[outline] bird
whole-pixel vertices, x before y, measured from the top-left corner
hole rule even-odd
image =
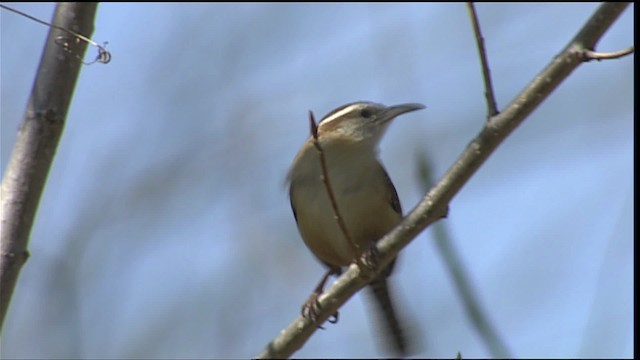
[[[388,127],[397,116],[425,108],[421,103],[411,103],[389,106],[367,101],[357,101],[340,106],[323,117],[317,125],[317,138],[310,136],[301,147],[294,159],[288,173],[290,202],[300,235],[308,248],[329,269],[315,289],[315,302],[323,289],[325,283],[331,275],[337,275],[359,257],[357,249],[373,249],[376,242],[401,222],[403,217],[401,205],[394,185],[379,158],[379,144]],[[377,307],[377,313],[383,326],[385,342],[390,350],[400,357],[410,353],[410,345],[390,292],[388,277],[392,272],[396,259],[385,268],[366,286]],[[334,199],[331,200],[327,185],[322,178],[326,175]],[[303,308],[303,316],[308,311],[311,304],[307,303]],[[322,153],[315,147],[317,143]],[[338,223],[342,219],[343,227]],[[337,322],[337,312],[334,316]]]

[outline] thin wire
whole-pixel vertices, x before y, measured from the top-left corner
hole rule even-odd
[[[90,65],[96,62],[106,64],[110,62],[112,57],[110,52],[106,50],[105,46],[109,43],[105,41],[102,46],[90,39],[80,34],[62,27],[46,22],[25,13],[2,4],[0,4],[0,8],[6,9],[43,25],[51,27],[68,33],[80,40],[84,41],[98,48],[99,52],[95,60],[89,63],[83,62],[86,65]],[[62,42],[62,40],[66,40],[64,36],[57,37],[55,43],[65,48],[66,51],[71,52],[69,48],[69,43],[66,41]]]

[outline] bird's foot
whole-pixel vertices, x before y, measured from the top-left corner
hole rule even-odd
[[[375,274],[378,269],[379,265],[379,260],[380,254],[376,246],[376,242],[371,241],[367,250],[363,251],[361,256],[358,262],[358,266],[363,276],[370,278],[374,277]]]
[[[306,318],[315,323],[317,323],[319,314],[321,310],[321,305],[319,299],[320,293],[314,292],[309,298],[303,305],[301,311],[302,317]],[[336,312],[330,316],[327,320],[328,322],[333,324],[338,322],[339,314],[336,310]],[[324,329],[320,324],[317,328]]]
[[[330,268],[320,281],[316,288],[309,298],[303,305],[301,309],[301,315],[315,323],[317,323],[319,314],[321,310],[321,305],[319,301],[319,298],[323,291],[326,282],[331,275],[336,274],[340,274],[340,268]],[[330,323],[337,323],[339,315],[338,310],[327,319]],[[324,329],[321,325],[318,325],[319,328]]]

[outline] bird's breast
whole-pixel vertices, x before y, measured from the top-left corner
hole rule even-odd
[[[401,216],[393,208],[389,201],[391,190],[395,196],[395,189],[389,189],[385,173],[383,177],[379,172],[384,170],[376,160],[370,163],[356,163],[356,166],[337,166],[339,162],[333,162],[328,174],[338,212],[344,223],[349,236],[365,251],[368,247],[370,242],[378,240],[400,222]],[[330,265],[342,267],[351,263],[355,255],[353,249],[336,219],[336,213],[328,194],[327,188],[323,180],[320,165],[316,169],[296,178],[292,179],[291,201],[296,213],[299,231],[306,244],[317,257]]]

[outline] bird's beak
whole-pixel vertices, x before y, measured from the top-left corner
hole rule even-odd
[[[389,121],[402,114],[426,108],[423,104],[415,103],[406,103],[408,104],[403,104],[391,106],[387,107],[379,116],[378,122],[385,123]]]

